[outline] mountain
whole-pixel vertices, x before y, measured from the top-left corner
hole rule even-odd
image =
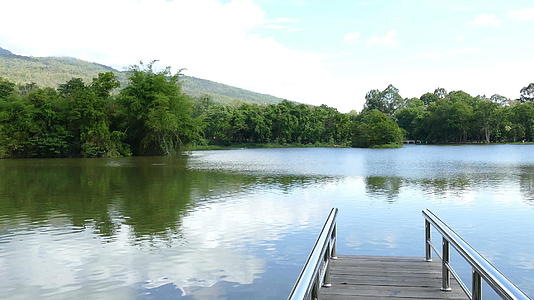
[[[200,97],[204,95],[210,96],[215,102],[222,103],[244,102],[248,103],[265,104],[275,104],[284,100],[284,99],[265,94],[258,93],[243,89],[227,85],[204,79],[186,76],[182,77],[182,84],[184,92],[194,97]]]
[[[106,72],[115,72],[122,84],[127,84],[126,74],[111,67],[74,58],[66,57],[37,57],[23,56],[14,54],[8,50],[0,48],[0,76],[20,84],[33,82],[42,87],[56,87],[60,84],[64,83],[72,78],[81,78],[86,82],[88,82],[99,73]],[[250,103],[259,104],[275,104],[280,102],[284,99],[269,95],[258,93],[212,81],[188,76],[181,77],[184,92],[194,97],[209,96],[217,103],[228,104]]]
[[[0,47],[0,55],[11,55],[13,54],[9,51]]]

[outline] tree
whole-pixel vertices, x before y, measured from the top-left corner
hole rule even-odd
[[[30,139],[32,132],[36,130],[35,124],[32,121],[32,107],[20,100],[5,102],[0,102],[0,157],[20,157],[26,155],[28,148],[28,140]]]
[[[497,94],[495,94],[491,96],[490,99],[492,102],[497,104],[501,106],[508,106],[510,103],[510,99],[507,98],[507,97]]]
[[[169,67],[159,73],[153,70],[154,61],[147,65],[133,66],[128,73],[129,85],[120,92],[119,103],[123,106],[127,127],[123,129],[127,134],[127,141],[133,148],[135,154],[173,154],[184,145],[200,139],[199,125],[197,121],[192,118],[192,101],[188,96],[182,93],[179,81],[180,73],[172,74]]]
[[[452,92],[445,98],[431,104],[428,108],[429,115],[425,120],[425,125],[428,131],[428,138],[430,142],[439,143],[459,142],[459,143],[468,141],[469,137],[469,132],[473,118],[473,109],[471,105],[472,98],[468,93],[461,92]]]
[[[366,102],[364,106],[364,110],[373,110],[375,109],[384,112],[388,109],[387,108],[386,104],[383,100],[380,91],[376,89],[368,91],[365,97],[366,101]]]
[[[444,88],[439,88],[439,87],[435,89],[434,93],[438,98],[443,99],[447,96],[448,93],[447,92]]]
[[[296,136],[299,134],[298,129],[300,125],[298,115],[299,117],[299,112],[295,103],[285,100],[280,103],[276,105],[268,105],[268,113],[272,123],[272,138],[273,142],[284,144],[285,143],[293,143],[297,140]]]
[[[484,141],[490,144],[492,135],[499,122],[498,118],[499,116],[498,112],[499,104],[494,102],[489,99],[483,98],[479,98],[475,107],[475,118],[479,123],[484,135]]]
[[[352,147],[362,147],[364,148],[383,145],[394,144],[400,145],[404,137],[402,131],[394,120],[386,114],[378,110],[370,110],[359,115],[353,125],[352,136]]]
[[[369,91],[366,95],[366,102],[363,110],[371,110],[376,109],[389,115],[393,115],[395,111],[404,107],[405,107],[405,101],[399,94],[399,90],[390,84],[387,88],[380,92],[379,90],[373,90]]]
[[[434,93],[424,93],[420,98],[420,100],[424,102],[425,105],[428,105],[437,101],[441,98],[440,97]]]
[[[9,96],[11,96],[15,90],[15,84],[1,77],[0,78],[0,100],[7,100]]]
[[[105,73],[100,73],[97,77],[92,79],[91,89],[95,92],[98,97],[105,98],[109,98],[112,90],[120,86],[119,80],[118,82],[117,77],[114,72],[107,72]]]
[[[110,73],[104,73],[93,79],[92,85],[86,85],[81,78],[77,78],[71,79],[66,83],[59,86],[58,90],[60,97],[66,108],[65,113],[66,128],[70,133],[72,139],[70,143],[73,153],[78,153],[85,157],[105,157],[126,156],[130,154],[129,146],[124,143],[125,135],[123,132],[111,129],[110,126],[112,117],[110,111],[110,107],[112,104],[110,93],[112,89],[119,86],[114,74]]]
[[[521,92],[520,101],[523,102],[534,102],[534,83],[530,83],[529,85],[521,89],[520,94]]]
[[[35,88],[28,92],[26,96],[26,100],[33,105],[32,122],[36,127],[29,139],[29,144],[27,156],[48,157],[63,157],[71,154],[72,133],[67,129],[66,114],[67,109],[63,104],[56,90],[51,88]]]
[[[515,105],[510,107],[510,119],[513,124],[520,125],[524,132],[523,136],[517,136],[518,140],[522,140],[533,141],[534,139],[534,102],[527,102],[525,103],[518,103]]]
[[[427,133],[426,126],[424,126],[424,121],[428,114],[424,107],[420,106],[414,106],[412,107],[406,108],[399,110],[395,113],[395,117],[400,128],[404,129],[406,131],[406,135],[408,139],[419,140],[426,140]]]

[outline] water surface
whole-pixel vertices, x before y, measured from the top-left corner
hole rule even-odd
[[[532,298],[534,291],[534,145],[456,146],[416,146],[395,149],[332,149],[324,148],[199,151],[173,158],[149,157],[114,159],[66,159],[0,160],[0,299],[69,299],[79,297],[86,299],[280,299],[287,296],[331,207],[340,207],[338,253],[352,254],[424,256],[422,208],[433,210]],[[468,281],[469,268],[455,255],[452,262]]]

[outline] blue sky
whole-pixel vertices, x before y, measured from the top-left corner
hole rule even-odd
[[[221,82],[306,103],[331,105],[345,111],[362,109],[365,93],[371,89],[382,89],[392,82],[405,97],[418,96],[439,86],[451,90],[462,89],[474,95],[498,93],[513,98],[517,97],[521,88],[534,80],[534,1],[499,1],[363,0],[359,1],[277,0],[91,0],[2,0],[0,10],[8,12],[0,21],[0,46],[21,54],[40,56],[50,55],[78,57],[122,68],[142,60],[159,59],[163,65],[187,69],[187,74]]]

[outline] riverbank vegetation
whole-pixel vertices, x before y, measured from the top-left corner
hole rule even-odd
[[[402,98],[396,88],[390,85],[383,91],[373,90],[368,93],[363,111],[344,114],[327,105],[313,106],[286,101],[268,105],[243,104],[235,106],[215,104],[209,97],[193,98],[184,94],[179,80],[180,74],[172,74],[170,70],[154,71],[153,64],[133,66],[128,73],[128,85],[119,91],[119,83],[114,73],[101,73],[89,83],[77,78],[72,79],[56,88],[41,88],[33,84],[17,85],[0,77],[0,157],[111,157],[135,155],[167,155],[183,149],[213,149],[236,146],[270,147],[298,145],[303,146],[345,146],[383,148],[400,146],[404,138],[430,143],[511,142],[534,141],[534,83],[522,89],[520,100],[510,100],[498,95],[487,98],[483,96],[474,97],[462,91],[447,92],[441,88],[412,99]]]

